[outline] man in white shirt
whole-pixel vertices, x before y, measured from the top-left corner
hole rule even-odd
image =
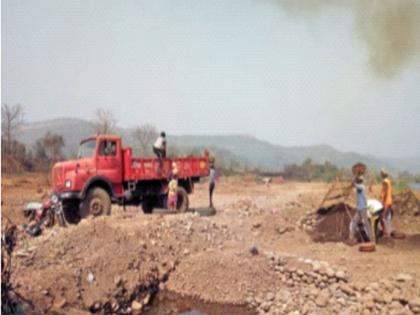
[[[156,140],[153,146],[153,151],[156,155],[161,161],[165,158],[166,158],[166,136],[165,132],[162,131],[160,135]]]

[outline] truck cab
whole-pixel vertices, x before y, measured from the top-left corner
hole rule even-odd
[[[81,141],[78,153],[76,160],[65,161],[56,163],[53,167],[53,189],[64,198],[82,198],[91,184],[99,181],[101,186],[106,186],[107,190],[111,190],[113,196],[117,192],[121,192],[118,186],[121,185],[123,175],[122,170],[122,159],[121,138],[110,135],[98,135]]]

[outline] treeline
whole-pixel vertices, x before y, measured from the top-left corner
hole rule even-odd
[[[2,159],[2,172],[14,172],[29,171],[44,167],[49,164],[44,162],[58,160],[62,158],[62,151],[65,144],[62,136],[48,132],[42,137],[38,139],[34,145],[29,147],[17,140],[17,136],[24,121],[24,111],[22,106],[18,104],[13,106],[2,104],[2,123],[1,149]]]
[[[21,127],[22,127],[24,114],[23,109],[20,105],[9,106],[3,103],[1,108],[2,118],[1,126],[2,130],[1,143],[2,165],[2,172],[13,172],[30,171],[38,169],[42,169],[49,165],[45,162],[61,160],[63,157],[64,140],[62,136],[48,132],[42,137],[36,140],[35,144],[29,147],[17,140],[17,136]]]
[[[293,164],[285,165],[283,174],[284,178],[288,179],[292,179],[306,181],[322,181],[329,182],[335,180],[337,174],[348,174],[350,170],[347,170],[340,168],[328,161],[325,161],[323,164],[315,163],[310,159],[306,159],[303,163],[299,164]]]

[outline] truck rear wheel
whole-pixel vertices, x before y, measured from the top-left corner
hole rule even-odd
[[[178,212],[185,212],[188,210],[189,206],[189,200],[187,191],[182,187],[180,186],[178,186],[177,191],[177,207],[176,207]]]
[[[82,203],[80,209],[79,214],[82,219],[90,215],[96,216],[103,215],[111,215],[111,200],[109,194],[102,188],[98,187],[94,187],[89,190],[85,199]]]
[[[156,197],[150,196],[152,197],[148,197],[143,200],[141,205],[142,207],[142,209],[145,214],[149,214],[152,213],[153,209],[158,205],[158,201]]]

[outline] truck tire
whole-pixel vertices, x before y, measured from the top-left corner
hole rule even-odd
[[[63,204],[63,214],[66,221],[70,224],[77,224],[80,222],[81,218],[79,214],[80,203],[78,202],[70,202],[66,204]]]
[[[141,205],[142,207],[142,209],[145,214],[149,214],[152,213],[154,208],[156,207],[157,203],[157,199],[154,197],[148,197],[143,200]]]
[[[180,186],[178,186],[177,191],[177,211],[182,213],[187,211],[189,207],[189,200],[187,191],[182,187]]]
[[[111,215],[111,200],[109,195],[105,189],[98,187],[94,187],[89,190],[85,199],[81,204],[79,214],[82,219],[90,215],[96,216],[103,215]]]

